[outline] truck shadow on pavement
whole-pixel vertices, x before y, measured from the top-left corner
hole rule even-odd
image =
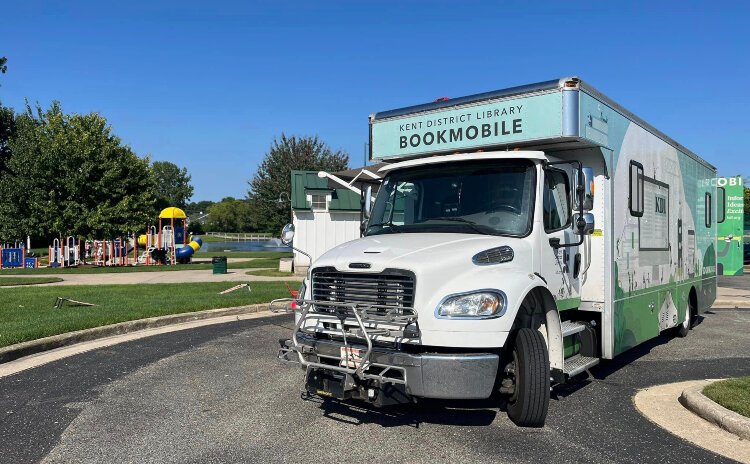
[[[552,399],[563,399],[574,394],[585,387],[596,381],[607,381],[608,378],[630,364],[649,354],[655,347],[666,344],[677,337],[670,332],[665,332],[654,338],[629,349],[623,353],[610,360],[602,360],[602,362],[590,370],[587,375],[581,375],[574,378],[570,379],[564,384],[558,386],[553,390]],[[704,316],[699,315],[693,324],[693,328],[698,327],[704,320]],[[706,314],[713,314],[709,310]]]
[[[324,417],[335,421],[353,425],[376,424],[385,427],[398,427],[407,426],[417,428],[424,423],[455,426],[488,426],[495,420],[502,400],[494,397],[486,400],[466,400],[460,401],[438,400],[423,400],[415,404],[400,405],[377,407],[367,403],[355,400],[345,402],[305,394],[301,397],[307,401],[318,403]]]
[[[375,424],[385,427],[398,427],[407,426],[417,428],[422,424],[431,424],[455,426],[487,426],[493,423],[498,415],[506,412],[506,406],[504,398],[496,394],[485,400],[451,400],[421,399],[418,403],[412,404],[378,407],[362,401],[351,400],[343,401],[315,396],[305,392],[301,395],[303,400],[318,404],[325,417],[331,420],[352,425]],[[671,333],[665,333],[632,348],[611,360],[606,360],[590,370],[589,375],[578,376],[561,385],[556,386],[552,392],[552,401],[565,399],[597,381],[606,381],[612,375],[651,352],[655,347],[666,344],[675,338]],[[705,318],[699,315],[693,327],[700,325]]]

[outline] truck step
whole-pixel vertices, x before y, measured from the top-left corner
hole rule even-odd
[[[586,325],[584,323],[577,321],[563,321],[561,324],[562,336],[565,337],[581,332],[586,329]]]
[[[565,360],[563,370],[565,375],[572,377],[598,364],[599,362],[599,358],[576,355]]]

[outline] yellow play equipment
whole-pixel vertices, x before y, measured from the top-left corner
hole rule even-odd
[[[175,207],[169,207],[162,210],[159,216],[159,227],[151,226],[146,234],[138,235],[137,244],[149,251],[145,255],[145,262],[151,265],[151,257],[156,255],[154,251],[167,252],[162,259],[161,255],[156,261],[162,263],[188,262],[194,253],[202,247],[202,240],[198,237],[191,237],[187,241],[187,215],[182,209]]]

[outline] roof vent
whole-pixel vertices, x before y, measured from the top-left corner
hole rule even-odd
[[[514,257],[514,252],[512,248],[508,246],[502,246],[493,248],[480,252],[473,256],[472,261],[474,264],[481,265],[486,265],[497,264],[512,261]]]

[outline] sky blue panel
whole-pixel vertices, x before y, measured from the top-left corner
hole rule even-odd
[[[562,122],[562,104],[560,91],[519,98],[502,100],[374,122],[372,126],[372,159],[380,159],[449,151],[458,151],[525,141],[560,137]]]

